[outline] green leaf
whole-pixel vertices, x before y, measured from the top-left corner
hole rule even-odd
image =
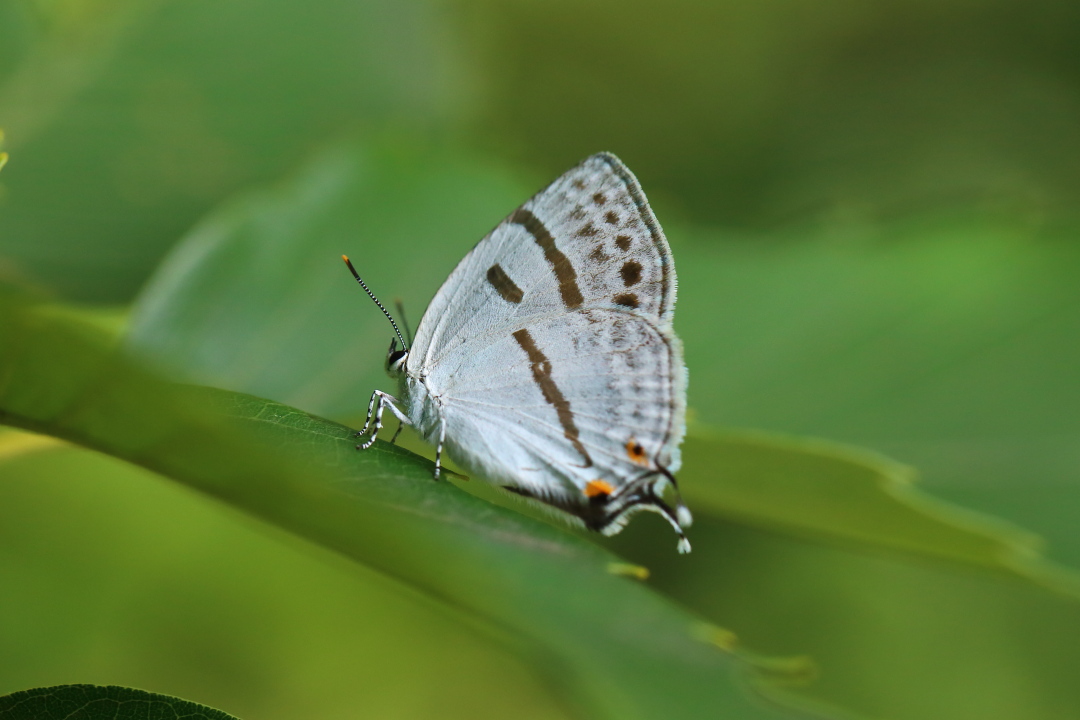
[[[170,691],[246,717],[274,720],[338,717],[463,720],[515,717],[532,720],[569,720],[568,707],[543,674],[521,659],[509,636],[493,639],[429,597],[291,533],[268,526],[185,486],[127,462],[46,436],[0,427],[0,610],[0,694],[74,679]]]
[[[652,570],[651,582],[662,591],[717,624],[734,629],[742,646],[775,656],[809,655],[817,671],[813,681],[796,687],[765,686],[785,704],[801,701],[841,708],[860,717],[911,720],[940,716],[960,720],[1053,720],[1067,716],[1080,702],[1075,672],[1080,656],[1074,639],[1080,632],[1080,603],[1071,595],[1002,573],[950,562],[930,562],[905,553],[886,553],[852,543],[771,530],[698,511],[693,529],[694,552],[682,564],[661,563],[658,542],[662,528],[632,523],[614,545],[623,556]]]
[[[872,452],[831,443],[749,431],[692,432],[684,445],[685,468],[680,477],[695,508],[704,508],[715,517],[814,540],[840,541],[866,548],[892,549],[987,568],[1033,581],[1080,598],[1080,576],[1046,561],[1041,555],[1042,543],[1038,536],[994,518],[950,504],[918,490],[915,470]]]
[[[1076,576],[1039,556],[1037,538],[997,520],[935,500],[913,488],[911,470],[870,453],[823,442],[744,432],[693,434],[686,441],[680,482],[696,518],[693,530],[694,551],[684,564],[663,563],[658,551],[664,527],[634,524],[611,544],[621,555],[652,569],[655,586],[719,625],[732,628],[743,646],[774,655],[809,655],[818,673],[813,681],[792,688],[776,683],[761,688],[785,705],[844,709],[862,716],[899,720],[941,716],[966,719],[1055,718],[1080,702],[1080,695],[1072,671],[1080,658],[1074,639],[1080,631],[1080,584]]]
[[[1080,536],[1074,531],[1080,506],[1080,413],[1080,380],[1074,361],[1080,348],[1080,256],[1070,228],[1053,229],[1001,218],[962,215],[915,218],[839,238],[818,230],[778,247],[696,230],[675,250],[680,274],[679,324],[691,370],[691,403],[702,422],[829,438],[879,450],[918,468],[928,492],[1027,527],[1047,539],[1049,556],[1080,569]]]
[[[384,443],[358,454],[348,428],[275,403],[244,395],[171,385],[154,379],[112,353],[92,328],[61,317],[13,309],[0,315],[0,422],[68,439],[148,467],[313,540],[422,590],[491,632],[510,633],[543,672],[557,679],[575,701],[600,717],[697,717],[719,711],[747,718],[776,716],[745,695],[731,657],[716,648],[700,620],[634,581],[610,571],[617,558],[572,534],[492,505],[445,483],[432,483],[430,462]]]
[[[13,160],[3,171],[4,206],[0,224],[7,273],[71,299],[87,302],[127,302],[177,238],[219,200],[252,182],[270,180],[299,161],[324,139],[354,132],[426,127],[448,110],[444,88],[452,82],[450,46],[440,41],[426,3],[379,0],[323,0],[300,7],[292,3],[236,0],[225,9],[180,1],[101,0],[87,3],[16,3],[15,13],[1,12],[12,35],[3,55],[25,40],[19,62],[0,83],[0,119]]]
[[[431,295],[464,253],[529,194],[509,172],[443,149],[422,152],[385,142],[379,146],[339,145],[320,154],[287,185],[238,198],[204,220],[171,254],[156,272],[134,307],[127,345],[168,369],[170,377],[259,395],[329,417],[348,418],[363,413],[372,389],[388,383],[383,369],[386,348],[393,333],[389,323],[356,284],[340,259],[347,253],[369,285],[390,308],[395,297],[404,299],[413,328]]]
[[[232,715],[191,702],[168,696],[125,687],[86,685],[63,685],[51,687],[31,689],[0,697],[0,720],[121,720],[236,720]]]

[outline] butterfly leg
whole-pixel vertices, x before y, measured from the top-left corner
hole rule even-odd
[[[360,430],[354,433],[354,437],[359,437],[367,433],[371,423],[375,407],[376,401],[380,399],[380,391],[374,390],[370,398],[368,410],[366,419],[364,424]]]
[[[446,425],[445,419],[441,419],[440,424],[439,440],[436,449],[435,465],[433,479],[437,481],[439,479],[441,471],[441,456],[445,439]]]
[[[402,424],[408,424],[409,420],[396,406],[397,399],[384,392],[376,390],[372,395],[369,405],[368,416],[362,429],[354,435],[359,436],[366,434],[371,424],[372,417],[374,413],[374,425],[369,440],[356,446],[359,450],[366,450],[374,443],[382,427],[382,418],[384,410],[387,406]],[[395,441],[400,430],[400,426],[394,436]]]

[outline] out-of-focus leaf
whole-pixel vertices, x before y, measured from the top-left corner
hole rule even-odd
[[[7,308],[0,316],[0,422],[52,434],[144,465],[334,549],[420,589],[483,626],[511,633],[541,670],[556,680],[577,703],[601,717],[695,718],[717,713],[746,718],[777,716],[775,711],[756,704],[741,688],[730,657],[702,639],[701,622],[639,584],[608,571],[615,557],[575,536],[479,500],[446,483],[431,482],[429,461],[381,442],[365,453],[357,453],[349,429],[281,405],[249,396],[169,385],[154,379],[102,348],[96,331],[80,324]]]
[[[1080,568],[1080,545],[1075,528],[1080,500],[1080,413],[1080,380],[1075,361],[1080,355],[1080,251],[1065,233],[995,218],[964,216],[921,219],[875,229],[876,242],[818,234],[812,242],[766,245],[710,234],[675,245],[680,279],[679,325],[691,371],[691,403],[702,422],[824,437],[879,450],[919,468],[929,491],[957,503],[1007,519],[1047,537],[1049,556]],[[694,233],[672,232],[673,237],[696,238]]]
[[[1080,604],[1080,577],[1046,562],[1041,556],[1042,544],[1039,537],[1008,524],[931,497],[915,488],[915,470],[867,451],[820,441],[749,432],[702,433],[692,431],[684,445],[685,468],[680,479],[694,505],[714,516],[766,530],[775,530],[811,540],[842,541],[863,549],[884,548],[955,561],[1011,574],[1074,595]]]
[[[779,0],[738,0],[731,2],[608,0],[534,2],[474,0],[454,4],[466,10],[457,24],[481,69],[484,95],[475,115],[477,143],[527,159],[551,174],[596,148],[617,152],[643,178],[650,193],[684,209],[702,224],[765,228],[809,215],[839,218],[874,217],[952,205],[1003,206],[1073,214],[1080,173],[1072,160],[1080,151],[1076,122],[1078,63],[1061,49],[1077,45],[1077,7],[1059,0],[1036,0],[1021,7],[1007,2],[863,3],[830,0],[810,6]]]
[[[622,555],[653,569],[652,578],[658,587],[717,623],[735,629],[742,644],[761,653],[811,656],[820,672],[815,682],[781,691],[777,697],[843,708],[864,717],[910,720],[936,716],[967,720],[1057,719],[1080,703],[1080,693],[1070,671],[1080,660],[1073,638],[1080,630],[1080,583],[1075,575],[1042,559],[1037,538],[1012,526],[923,495],[911,486],[912,470],[869,453],[822,442],[743,432],[701,434],[700,430],[686,439],[680,483],[695,514],[693,557],[679,565],[663,564],[657,550],[665,529],[657,523],[632,525],[611,544]]]
[[[955,720],[1054,720],[1069,717],[1080,701],[1075,672],[1080,656],[1074,639],[1080,632],[1080,604],[1075,596],[998,572],[901,553],[889,553],[866,546],[770,529],[715,514],[712,505],[695,505],[694,550],[684,564],[661,563],[663,528],[657,523],[632,523],[613,545],[626,558],[651,568],[655,586],[718,624],[735,629],[740,643],[755,651],[780,656],[807,655],[819,670],[814,682],[781,691],[783,695],[842,708],[861,717],[906,720],[945,717]]]
[[[0,80],[0,126],[8,131],[9,150],[19,158],[5,170],[0,187],[0,239],[7,271],[27,282],[36,281],[69,299],[92,302],[127,302],[170,245],[200,216],[222,198],[249,183],[275,177],[329,137],[387,126],[422,128],[453,114],[451,99],[456,65],[423,0],[327,0],[299,5],[281,0],[234,0],[224,5],[168,0],[104,0],[92,2],[5,3],[37,8],[40,16],[25,20],[27,45],[16,67]]]
[[[141,467],[46,436],[0,427],[0,649],[0,694],[72,680],[168,690],[250,719],[291,720],[298,718],[378,718],[462,720],[569,720],[567,707],[504,638],[490,639],[423,594],[283,530],[279,531]]]
[[[64,685],[23,691],[0,698],[0,720],[228,720],[237,720],[224,712],[173,697],[131,688],[112,686],[80,685]]]
[[[243,197],[208,217],[167,257],[135,304],[128,345],[169,369],[170,376],[267,397],[329,417],[354,417],[363,411],[373,388],[389,385],[382,366],[393,330],[345,269],[340,255],[348,254],[368,284],[389,308],[395,296],[404,299],[413,328],[431,296],[464,253],[530,194],[509,172],[454,153],[410,149],[390,143],[371,149],[343,145],[323,153],[288,186]]]

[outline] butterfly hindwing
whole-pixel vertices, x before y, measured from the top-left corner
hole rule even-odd
[[[586,509],[590,503],[586,492],[589,482],[600,480],[616,488],[628,480],[649,472],[657,461],[668,469],[678,467],[678,444],[683,432],[681,351],[676,340],[665,336],[648,319],[615,310],[596,309],[542,318],[529,327],[505,333],[472,356],[473,364],[495,370],[483,373],[458,371],[445,378],[442,394],[450,453],[494,481],[524,489],[528,495]]]

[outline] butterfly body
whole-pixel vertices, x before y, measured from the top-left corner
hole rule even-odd
[[[681,345],[671,326],[675,297],[675,273],[669,247],[634,176],[612,154],[593,155],[518,208],[467,254],[434,297],[407,352],[391,349],[387,368],[400,379],[399,399],[375,392],[369,411],[376,410],[376,434],[383,405],[466,469],[515,493],[568,513],[593,530],[614,534],[638,510],[654,510],[667,518],[680,536],[679,551],[690,550],[683,531],[691,516],[678,498],[673,474],[680,465],[679,445],[684,435],[686,377]]]

